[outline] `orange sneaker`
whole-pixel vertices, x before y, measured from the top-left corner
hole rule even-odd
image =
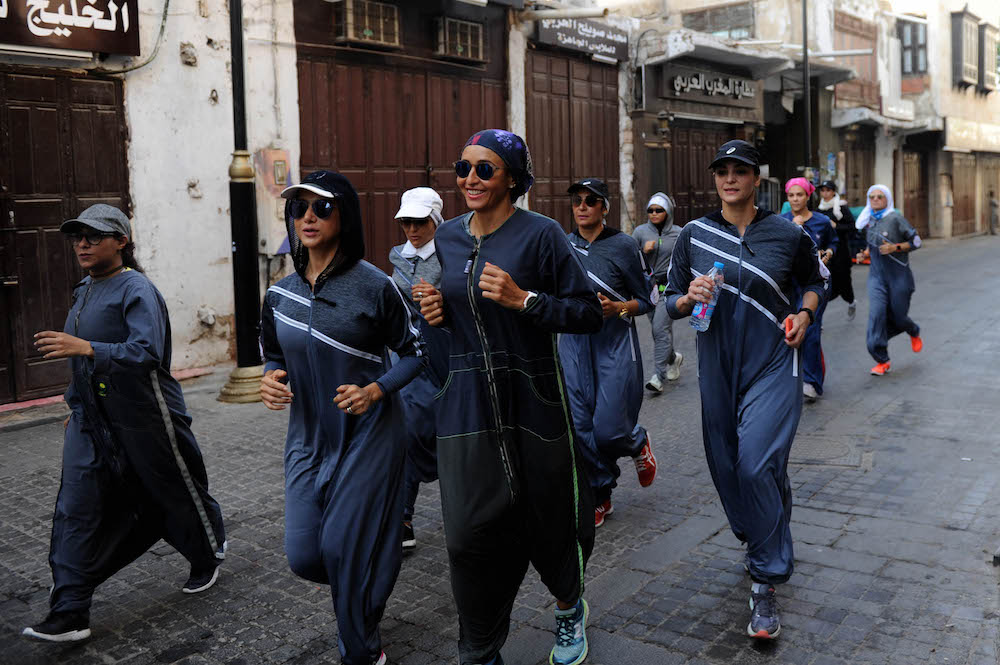
[[[873,367],[870,371],[872,375],[882,376],[890,372],[890,365],[889,361],[884,363],[879,363]]]
[[[657,463],[651,448],[651,440],[647,432],[646,443],[638,455],[633,458],[637,473],[639,482],[641,487],[647,487],[651,485],[655,479]]]
[[[914,353],[918,353],[922,351],[923,346],[921,337],[918,335],[914,336],[911,336],[911,347]]]
[[[598,506],[595,510],[595,527],[599,527],[603,525],[606,517],[613,514],[614,510],[609,498],[608,500]]]

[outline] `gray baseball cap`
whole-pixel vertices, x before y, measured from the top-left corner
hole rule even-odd
[[[64,221],[59,228],[62,233],[76,233],[81,232],[88,228],[101,232],[119,234],[131,239],[132,233],[128,217],[120,210],[110,205],[101,203],[90,206],[86,209],[76,218]]]

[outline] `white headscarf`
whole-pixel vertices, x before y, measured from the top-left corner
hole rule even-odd
[[[834,191],[834,197],[828,201],[821,197],[817,208],[822,211],[832,210],[835,220],[833,221],[840,221],[843,216],[841,209],[843,203],[838,192]]]
[[[880,184],[875,184],[868,189],[866,195],[866,206],[859,216],[856,221],[856,230],[863,230],[870,222],[873,216],[877,221],[885,214],[893,211],[894,205],[892,193],[888,187]],[[871,206],[869,197],[873,191],[881,191],[885,194],[887,201],[887,206],[882,210],[874,212]]]

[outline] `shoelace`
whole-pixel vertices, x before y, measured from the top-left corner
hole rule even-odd
[[[574,645],[575,639],[576,611],[571,615],[556,617],[557,627],[557,631],[556,642],[557,646],[567,647]]]
[[[777,602],[775,594],[766,591],[763,593],[752,593],[754,604],[754,611],[757,616],[769,618],[774,617],[777,613]]]

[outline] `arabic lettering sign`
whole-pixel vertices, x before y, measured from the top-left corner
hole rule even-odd
[[[664,88],[663,96],[669,98],[687,99],[704,103],[752,107],[757,105],[758,85],[754,80],[718,73],[708,72],[690,68],[673,67],[664,69]]]
[[[542,43],[612,58],[620,61],[628,59],[628,36],[626,32],[603,23],[585,19],[543,19],[536,22],[536,41]]]
[[[132,55],[139,55],[138,0],[0,0],[0,43],[37,47]]]

